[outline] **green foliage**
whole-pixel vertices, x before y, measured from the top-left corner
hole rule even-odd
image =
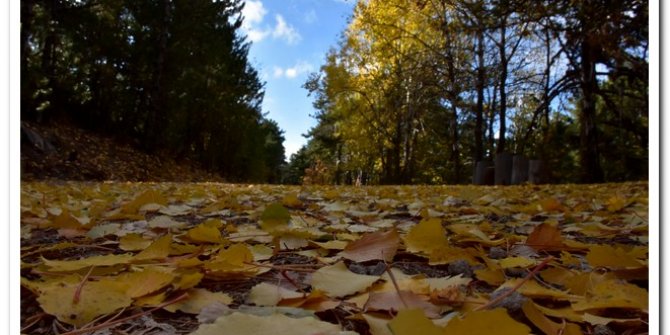
[[[22,1],[22,118],[59,121],[65,118],[100,132],[111,132],[120,137],[137,141],[146,151],[159,151],[193,158],[232,181],[280,182],[279,170],[284,163],[283,137],[276,123],[261,114],[260,107],[263,97],[263,84],[247,59],[249,44],[240,32],[242,2],[238,0],[213,1],[201,0],[176,0],[133,1],[125,0],[85,1]]]

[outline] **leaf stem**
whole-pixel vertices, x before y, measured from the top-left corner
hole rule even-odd
[[[68,332],[60,335],[77,335],[98,330],[110,327],[114,325],[128,321],[143,316],[170,305],[185,299],[188,297],[188,293],[184,292],[183,294],[174,299],[164,303],[152,309],[142,312],[111,322],[107,322],[100,324],[96,326],[79,329]]]
[[[555,258],[553,256],[549,256],[539,264],[529,273],[510,290],[505,292],[496,298],[481,306],[473,310],[478,311],[486,309],[496,304],[517,290],[531,278],[548,264],[548,263]]]

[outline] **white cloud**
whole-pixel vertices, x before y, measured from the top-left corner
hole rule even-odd
[[[288,79],[293,79],[303,74],[310,73],[308,72],[313,71],[314,67],[312,64],[302,61],[298,61],[294,66],[286,68],[285,69],[280,67],[275,66],[273,69],[274,78],[279,78],[284,77]]]
[[[242,25],[242,29],[246,34],[251,42],[259,42],[269,35],[269,32],[258,27],[262,22],[267,12],[263,4],[260,0],[248,0],[243,8],[242,13],[244,20]]]
[[[284,70],[280,67],[275,66],[273,69],[273,74],[275,78],[279,78],[284,74]]]
[[[281,38],[285,40],[290,44],[294,44],[298,43],[301,39],[301,37],[297,30],[291,25],[287,24],[284,18],[280,14],[276,14],[275,19],[276,19],[276,23],[275,27],[272,32],[273,38]]]
[[[263,3],[259,0],[247,0],[242,13],[244,17],[244,25],[250,27],[256,24],[260,24],[263,20],[264,16],[267,14],[267,10],[264,7]]]
[[[302,38],[296,28],[288,23],[280,14],[275,14],[275,23],[274,27],[267,25],[263,25],[264,18],[268,12],[261,0],[247,0],[242,13],[244,20],[241,28],[251,42],[259,42],[270,36],[275,39],[280,39],[284,40],[289,44],[297,44]]]

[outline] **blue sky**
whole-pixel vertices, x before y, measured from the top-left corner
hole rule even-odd
[[[284,132],[287,161],[307,140],[302,136],[317,122],[311,117],[315,111],[312,105],[312,99],[302,87],[309,73],[318,71],[320,66],[324,63],[326,52],[336,44],[352,12],[355,1],[349,0],[247,0],[243,13],[245,21],[242,29],[252,43],[249,55],[250,62],[259,71],[262,81],[266,81],[264,102],[262,109],[264,113],[268,113],[268,117],[276,121]]]

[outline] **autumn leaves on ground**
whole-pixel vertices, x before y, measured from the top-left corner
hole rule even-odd
[[[325,186],[256,186],[203,183],[127,183],[23,182],[21,186],[21,296],[22,334],[376,334],[638,334],[648,332],[648,196],[646,183],[494,187],[450,186],[331,187]]]

